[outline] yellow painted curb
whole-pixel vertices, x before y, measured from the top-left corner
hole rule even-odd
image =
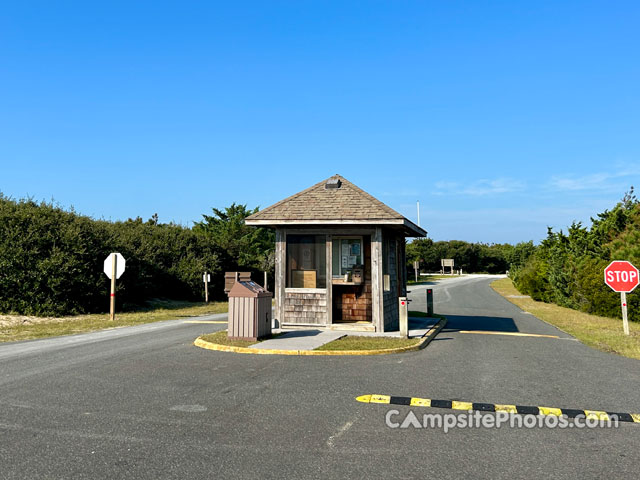
[[[286,355],[309,356],[334,356],[338,355],[351,356],[361,356],[378,355],[400,353],[415,351],[425,348],[447,323],[446,318],[440,320],[425,334],[420,342],[414,345],[388,349],[360,350],[335,350],[331,351],[305,350],[256,349],[245,347],[240,347],[217,344],[206,341],[199,337],[194,341],[194,345],[200,348],[217,351],[247,354],[268,355]]]

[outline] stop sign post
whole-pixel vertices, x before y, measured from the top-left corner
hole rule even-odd
[[[604,271],[604,279],[606,284],[615,291],[621,293],[621,300],[623,324],[624,334],[630,335],[627,314],[627,305],[626,294],[632,291],[638,286],[639,280],[639,272],[637,268],[628,261],[612,261]]]
[[[111,282],[110,307],[110,321],[115,321],[115,285],[116,279],[119,279],[124,272],[126,263],[124,257],[119,253],[112,253],[104,260],[104,273],[110,278]]]

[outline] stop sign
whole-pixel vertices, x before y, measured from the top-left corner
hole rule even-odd
[[[638,286],[639,280],[639,270],[628,261],[612,261],[604,271],[605,283],[616,292],[630,292]]]

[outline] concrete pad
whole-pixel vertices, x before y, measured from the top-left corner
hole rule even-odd
[[[323,345],[346,335],[346,332],[330,331],[323,331],[314,329],[312,330],[300,330],[287,332],[275,338],[268,340],[249,346],[249,348],[262,349],[291,350],[313,350]]]

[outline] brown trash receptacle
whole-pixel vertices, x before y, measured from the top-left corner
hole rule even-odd
[[[224,293],[228,294],[233,287],[236,281],[251,281],[251,272],[225,272],[225,280]]]
[[[252,281],[237,281],[229,292],[228,337],[232,339],[255,340],[266,337],[271,336],[272,293]]]

